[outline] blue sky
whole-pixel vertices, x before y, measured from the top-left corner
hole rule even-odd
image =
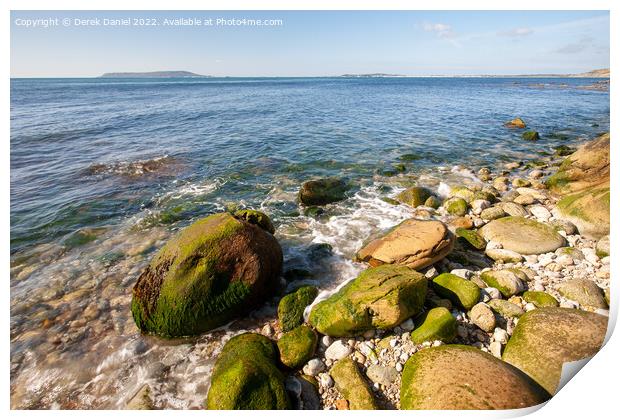
[[[116,12],[38,12],[24,11],[11,13],[11,77],[86,77],[119,71],[187,70],[201,74],[221,76],[318,76],[348,73],[393,73],[409,75],[452,75],[550,73],[571,73],[609,67],[609,13],[605,11],[389,11],[259,12],[160,11]],[[220,26],[162,26],[163,18],[173,19],[181,17],[200,19],[217,18],[282,19],[283,25],[266,27]],[[74,26],[74,18],[156,18],[160,26],[150,27]],[[72,23],[69,27],[25,28],[23,20],[44,18],[69,18]]]

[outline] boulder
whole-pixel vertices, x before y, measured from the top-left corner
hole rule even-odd
[[[420,269],[428,266],[442,259],[452,251],[454,243],[454,236],[442,222],[431,220],[426,221],[414,219],[408,219],[391,229],[387,234],[380,238],[372,241],[362,248],[357,254],[357,259],[368,263],[372,266],[377,266],[383,264],[405,265],[413,269]]]
[[[573,223],[579,231],[579,233],[589,238],[597,239],[609,234],[610,228],[610,194],[609,181],[606,183],[602,184],[597,188],[593,188],[570,194],[563,197],[557,204],[554,213],[556,217],[565,219]]]
[[[419,206],[423,204],[432,196],[432,192],[428,188],[414,186],[407,189],[403,191],[396,196],[396,199],[402,203],[415,207]]]
[[[350,409],[357,410],[373,410],[378,408],[374,396],[370,390],[368,385],[360,371],[357,363],[349,358],[345,358],[335,363],[330,371],[330,375],[334,379],[336,387],[347,401]]]
[[[407,362],[404,368],[400,395],[401,409],[452,410],[467,410],[512,409],[523,408],[540,404],[549,399],[550,395],[522,372],[512,366],[489,354],[472,347],[463,345],[446,345],[423,349],[412,356]]]
[[[504,217],[490,222],[482,227],[478,232],[488,241],[493,241],[501,244],[503,248],[525,255],[552,252],[566,244],[565,238],[555,231],[551,226],[521,217]]]
[[[324,178],[315,180],[307,181],[303,183],[299,192],[299,199],[301,203],[307,206],[319,206],[343,200],[347,197],[345,194],[348,189],[347,183],[343,180],[339,178]]]
[[[545,307],[557,307],[559,304],[557,300],[552,296],[546,292],[538,291],[527,291],[523,293],[522,297],[525,302],[532,303],[538,308]]]
[[[558,292],[564,297],[570,300],[577,302],[582,306],[598,309],[607,309],[608,307],[607,303],[606,303],[603,290],[593,281],[586,279],[571,279],[562,284],[558,288]]]
[[[505,318],[510,318],[519,317],[525,313],[525,312],[520,306],[508,301],[500,299],[493,299],[488,302],[489,307],[499,314]]]
[[[289,331],[303,323],[304,319],[304,314],[305,308],[313,302],[318,293],[318,289],[313,286],[302,286],[293,292],[284,296],[280,301],[278,307],[278,319],[283,332]]]
[[[505,127],[510,128],[514,128],[521,129],[526,128],[526,124],[521,118],[517,117],[505,123],[504,124]]]
[[[309,321],[321,334],[332,336],[350,336],[375,328],[388,329],[393,328],[412,316],[420,312],[423,306],[427,290],[427,280],[423,275],[407,267],[391,265],[384,265],[367,269],[329,298],[316,304],[310,312]]]
[[[522,138],[527,141],[535,141],[540,139],[540,136],[538,132],[533,130],[529,131],[526,131],[522,133]]]
[[[415,329],[411,332],[410,337],[411,341],[416,344],[420,344],[426,341],[430,341],[439,340],[448,343],[452,341],[456,336],[457,322],[448,309],[441,307],[436,307],[424,313],[414,320]]]
[[[560,380],[563,363],[577,361],[594,355],[602,346],[606,331],[608,318],[594,313],[565,308],[546,307],[533,310],[523,315],[508,342],[502,356],[503,360],[515,366],[535,380],[552,395],[557,391]]]
[[[219,213],[200,220],[181,231],[177,236],[166,243],[139,277],[134,287],[131,308],[134,320],[141,331],[167,337],[196,335],[222,325],[239,316],[246,314],[272,294],[278,285],[283,260],[282,251],[276,239],[267,231],[243,218],[239,219],[227,213]]]
[[[302,367],[305,363],[311,359],[315,352],[318,338],[316,333],[309,327],[305,325],[300,325],[292,330],[283,334],[281,338],[278,340],[277,345],[279,351],[282,364],[292,369],[297,369]]]
[[[467,213],[468,205],[466,200],[462,198],[458,197],[453,197],[445,201],[443,205],[447,212],[452,215],[457,216],[463,216]]]
[[[285,387],[283,375],[276,367],[278,357],[276,348],[267,337],[252,333],[246,333],[231,338],[225,345],[213,368],[211,383],[206,402],[206,409],[234,410],[285,409],[290,409],[290,402]]]
[[[480,288],[472,282],[455,275],[447,273],[443,273],[436,277],[432,281],[432,289],[440,296],[449,299],[454,304],[467,310],[471,309],[479,301],[480,295]]]
[[[482,280],[488,285],[497,289],[507,298],[519,293],[525,289],[525,286],[517,274],[509,270],[491,270],[481,273]]]

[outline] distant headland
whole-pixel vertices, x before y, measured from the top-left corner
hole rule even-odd
[[[98,78],[197,78],[212,77],[194,73],[187,71],[153,71],[151,72],[117,72],[105,73]]]

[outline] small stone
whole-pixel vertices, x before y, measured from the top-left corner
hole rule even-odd
[[[502,343],[501,343],[497,341],[492,341],[489,347],[489,348],[492,355],[496,357],[501,359]]]
[[[572,257],[569,255],[565,255],[567,254],[563,255],[562,255],[556,258],[556,263],[562,266],[569,266],[574,265],[574,261]]]
[[[370,339],[374,337],[375,335],[375,330],[373,329],[371,330],[367,330],[369,331],[364,332],[363,337],[366,339]]]
[[[531,303],[527,303],[524,308],[526,312],[528,312],[532,310],[537,309],[537,306],[535,304]]]
[[[325,352],[325,357],[332,360],[339,360],[344,358],[351,354],[352,350],[347,344],[345,344],[343,340],[337,340],[328,347]]]
[[[473,273],[472,272],[472,271],[465,269],[455,269],[450,272],[450,274],[451,274],[461,277],[465,279],[469,279]]]
[[[331,337],[327,336],[323,336],[321,339],[321,342],[322,346],[327,347],[328,347],[332,344],[333,340]]]
[[[528,208],[532,215],[536,217],[538,219],[543,221],[547,221],[552,216],[551,214],[547,208],[541,205],[535,205]]]
[[[521,205],[530,205],[535,203],[537,201],[530,195],[520,195],[514,199],[514,202]]]
[[[517,263],[523,261],[523,256],[517,252],[506,249],[489,249],[485,251],[485,254],[494,260],[494,261],[506,263]]]
[[[315,376],[324,371],[325,371],[326,367],[324,363],[318,358],[313,358],[315,359],[312,359],[304,366],[303,370],[304,374],[311,376]]]
[[[319,384],[324,388],[329,388],[333,387],[334,383],[334,382],[331,376],[327,373],[319,373],[318,378],[319,376]]]
[[[378,383],[382,385],[387,386],[391,385],[398,378],[398,374],[395,368],[378,365],[372,365],[368,367],[366,374],[369,379],[374,383]]]
[[[403,368],[403,364],[399,362],[397,362],[395,366],[396,371],[398,372],[402,372]]]
[[[493,287],[488,287],[483,290],[492,298],[490,299],[502,299],[502,297],[501,292],[497,289]]]
[[[500,343],[505,344],[508,342],[509,336],[507,332],[504,329],[500,328],[495,328],[493,335],[493,340]]]
[[[412,331],[415,327],[415,325],[412,319],[411,318],[404,321],[404,322],[400,324],[400,328],[405,331]]]
[[[483,303],[478,303],[471,309],[470,316],[472,322],[484,331],[489,332],[494,331],[496,323],[495,316],[493,312],[489,307],[489,306]]]
[[[349,410],[349,404],[347,400],[345,399],[339,399],[335,401],[335,405],[337,410]]]

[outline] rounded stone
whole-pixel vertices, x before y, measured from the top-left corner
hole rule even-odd
[[[301,325],[288,332],[284,333],[277,343],[280,355],[280,359],[283,364],[292,369],[296,369],[302,366],[313,356],[316,349],[318,339],[316,333],[310,328],[304,325]]]
[[[603,290],[593,281],[586,279],[571,279],[562,284],[558,288],[558,292],[565,298],[576,302],[585,307],[607,309],[608,307],[607,303],[606,303]]]
[[[496,321],[495,316],[493,312],[487,304],[481,302],[475,305],[471,310],[469,316],[473,323],[481,329],[486,332],[490,332],[494,331],[496,325]]]
[[[433,290],[441,297],[447,298],[454,304],[466,309],[470,309],[479,301],[480,295],[480,288],[474,283],[453,274],[443,273],[433,279],[432,284]]]
[[[419,206],[423,204],[432,196],[432,192],[428,188],[414,186],[407,189],[398,194],[396,197],[397,200],[405,204],[415,207]]]
[[[528,219],[521,217],[505,217],[490,222],[481,228],[479,232],[487,241],[493,241],[501,244],[504,249],[508,249],[524,255],[552,252],[566,244],[565,238],[558,233],[550,226]]]

